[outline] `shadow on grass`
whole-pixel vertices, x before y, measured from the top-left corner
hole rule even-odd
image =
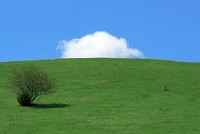
[[[63,108],[71,106],[68,104],[52,103],[54,104],[33,104],[27,107],[36,108],[44,109],[49,108]]]

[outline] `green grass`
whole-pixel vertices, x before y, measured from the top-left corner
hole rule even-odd
[[[95,133],[100,134],[109,133],[120,134],[125,133],[132,134],[200,134],[200,63],[185,63],[169,61],[164,61],[141,59],[68,59],[66,60],[32,61],[0,63],[0,134],[30,134],[32,133],[41,134],[45,133],[50,134],[62,134],[70,133],[68,134]],[[35,103],[51,107],[51,108],[47,108],[43,106],[39,107],[23,107],[18,104],[15,96],[10,90],[7,80],[10,73],[13,69],[17,69],[29,64],[33,64],[41,67],[47,71],[57,79],[57,87],[56,92],[48,95],[42,96],[36,99]],[[52,107],[52,104],[60,104],[65,105],[62,107]],[[164,90],[165,85],[168,87],[169,91]]]

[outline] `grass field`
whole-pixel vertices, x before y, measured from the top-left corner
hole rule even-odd
[[[0,63],[0,134],[29,134],[33,133],[38,134],[67,134],[65,133],[74,134],[106,134],[119,134],[200,134],[200,63],[185,63],[169,61],[165,61],[142,59],[67,59],[65,60],[31,61],[17,62]],[[15,96],[10,90],[7,80],[10,73],[13,69],[17,69],[30,64],[40,66],[57,79],[57,88],[55,93],[39,97],[35,101],[38,105],[34,107],[23,107],[18,104]],[[169,91],[164,91],[164,86],[168,87]]]

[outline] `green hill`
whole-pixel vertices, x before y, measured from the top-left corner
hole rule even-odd
[[[66,59],[64,60],[32,61],[16,62],[0,63],[0,134],[8,133],[9,134],[30,134],[32,133],[41,134],[45,133],[50,134],[61,134],[59,133],[80,134],[97,133],[101,134],[109,133],[120,134],[124,133],[143,134],[200,134],[200,63],[185,63],[169,61],[164,61],[141,59]],[[10,90],[7,80],[10,73],[13,69],[17,69],[30,64],[40,66],[57,79],[57,88],[55,93],[39,97],[35,103],[40,104],[38,107],[21,107],[17,102],[15,96]],[[165,88],[170,90],[166,92]]]

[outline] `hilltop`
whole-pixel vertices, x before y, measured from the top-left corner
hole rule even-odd
[[[171,133],[178,134],[184,134],[182,133],[193,134],[200,133],[200,104],[200,63],[188,63],[169,61],[142,59],[63,59],[61,60],[29,61],[0,63],[0,133],[17,133],[21,134],[32,133],[46,133],[50,134],[59,133],[68,133],[72,134],[79,133],[115,133],[156,134],[167,134]],[[17,102],[14,94],[10,91],[10,87],[7,83],[10,73],[13,69],[17,69],[30,64],[36,65],[47,71],[49,74],[57,79],[57,87],[56,92],[48,95],[39,97],[36,101],[39,107],[21,107]]]

